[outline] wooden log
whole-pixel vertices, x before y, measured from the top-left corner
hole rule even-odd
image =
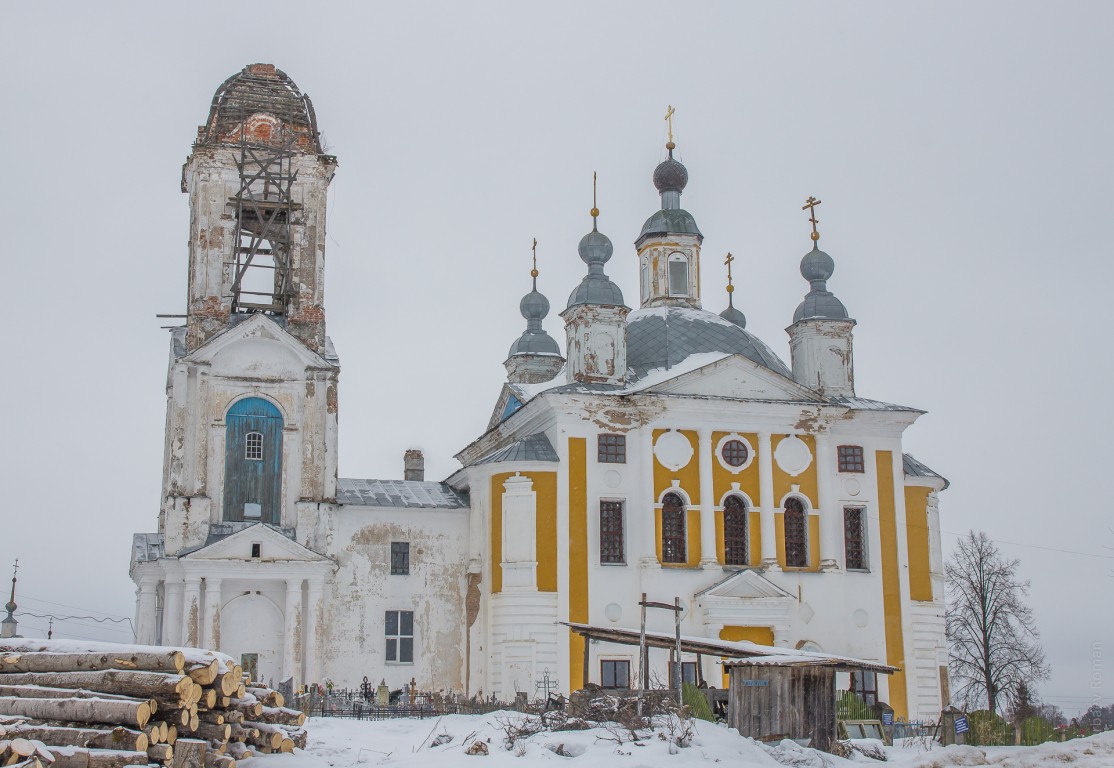
[[[279,707],[284,706],[285,702],[284,698],[281,693],[268,688],[250,687],[245,690],[245,696],[239,698],[245,698],[249,693],[266,706]]]
[[[214,687],[218,688],[221,695],[228,696],[233,696],[238,690],[240,682],[239,679],[231,669],[218,675],[218,680],[214,683]]]
[[[161,729],[157,723],[149,722],[147,726],[144,728],[143,732],[148,739],[149,746],[160,743],[162,742]]]
[[[23,699],[12,697],[0,697],[0,713],[30,717],[45,720],[116,724],[143,729],[151,715],[149,704],[145,701],[124,701],[109,699],[85,699],[69,698],[47,699]]]
[[[157,744],[149,747],[146,751],[149,758],[153,761],[166,764],[172,761],[173,757],[173,747],[167,744]]]
[[[198,706],[204,705],[206,707],[211,709],[217,706],[219,696],[216,690],[212,688],[203,688],[200,692],[197,702]]]
[[[308,739],[308,732],[303,728],[292,728],[288,727],[284,729],[286,732],[286,736],[292,739],[296,747],[305,750]]]
[[[84,689],[64,688],[49,688],[41,686],[27,685],[11,685],[1,684],[4,678],[0,676],[0,696],[23,698],[99,698],[134,701],[139,700],[148,700],[144,698]]]
[[[169,651],[161,653],[140,652],[128,653],[126,647],[119,653],[65,653],[43,652],[0,652],[0,673],[61,672],[118,669],[182,673],[184,666],[184,655],[179,651]]]
[[[253,739],[249,737],[248,742],[257,744],[261,743],[273,749],[277,749],[281,745],[281,740],[286,734],[284,730],[279,726],[260,722],[250,722],[246,721],[243,727],[258,730],[259,736]]]
[[[292,739],[288,738],[282,738],[279,751],[283,753],[292,753],[294,749],[294,743]]]
[[[146,765],[149,760],[146,751],[104,750],[75,747],[49,747],[45,748],[55,757],[51,768],[121,768],[132,765]]]
[[[227,749],[227,742],[213,739],[209,739],[209,751],[219,754],[225,754]]]
[[[230,726],[227,724],[218,725],[202,722],[193,731],[198,737],[211,740],[225,741],[229,738],[230,732]]]
[[[221,725],[225,724],[226,720],[224,713],[217,711],[208,711],[206,712],[199,712],[199,718],[200,722]]]
[[[233,723],[242,723],[245,718],[244,712],[233,709],[227,709],[225,710],[219,710],[224,717],[226,722]]]
[[[111,729],[81,728],[47,725],[25,724],[0,726],[5,736],[16,737],[40,741],[47,745],[58,746],[74,746],[131,751],[145,751],[149,744],[149,740],[145,732],[119,727]]]
[[[210,662],[204,663],[192,663],[186,667],[187,675],[196,682],[202,685],[212,685],[216,679],[219,671],[219,662],[214,658]]]
[[[206,768],[236,768],[236,760],[229,756],[207,752],[205,756],[205,762]]]
[[[141,698],[154,698],[164,703],[183,700],[194,685],[187,676],[159,672],[116,670],[95,671],[6,673],[0,680],[3,685],[20,686],[33,685],[54,688],[80,689]]]
[[[259,720],[267,723],[300,726],[304,725],[306,717],[304,713],[300,711],[281,707],[265,707]]]
[[[238,760],[244,760],[253,757],[254,753],[248,746],[240,742],[232,741],[227,743],[226,753]]]
[[[173,746],[177,740],[177,727],[173,724],[168,724],[167,731],[165,739],[166,743],[167,743]]]
[[[258,719],[263,713],[264,705],[253,697],[242,699],[233,699],[226,709],[233,709],[242,713],[247,717],[253,719]]]
[[[13,768],[42,768],[42,763],[38,756],[22,759],[13,755],[9,761],[0,761],[0,765],[7,765]]]
[[[202,740],[181,738],[175,744],[175,751],[172,763],[173,768],[205,768],[205,755],[207,751],[207,743]]]

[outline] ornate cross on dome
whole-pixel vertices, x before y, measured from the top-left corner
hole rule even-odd
[[[539,273],[537,269],[536,248],[538,241],[533,237],[532,252],[532,261],[533,263],[531,273],[531,277],[534,278],[536,289],[536,279]]]
[[[597,204],[597,172],[593,171],[593,206],[590,213],[593,219],[593,230],[596,231],[596,220],[599,215],[599,210]]]
[[[820,237],[817,228],[818,220],[815,216],[815,207],[823,202],[811,196],[806,200],[806,204],[801,209],[810,211],[810,216],[809,220],[812,226],[811,240],[818,241]]]
[[[733,293],[734,289],[732,275],[732,263],[736,258],[728,251],[724,263],[727,268],[727,286],[726,290],[729,295],[729,306],[733,306]]]
[[[666,113],[664,118],[668,126],[668,141],[666,147],[670,150],[674,149],[675,145],[673,141],[672,122],[675,108],[668,104]]]

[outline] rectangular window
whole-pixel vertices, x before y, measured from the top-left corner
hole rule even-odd
[[[860,507],[844,507],[845,562],[845,568],[852,570],[867,570],[865,531],[865,510]]]
[[[854,445],[840,445],[837,450],[838,458],[838,466],[839,472],[858,473],[862,473],[865,471],[864,462],[864,451],[862,446]]]
[[[626,660],[601,660],[601,688],[625,689],[630,687],[630,662]]]
[[[682,678],[682,683],[689,683],[694,685],[698,684],[697,673],[697,663],[692,661],[683,661],[681,666]],[[673,686],[673,676],[675,667],[674,662],[669,662],[669,676],[668,685]]]
[[[391,575],[407,575],[410,573],[409,550],[409,542],[391,542]]]
[[[852,672],[851,683],[851,690],[860,696],[867,705],[874,706],[878,701],[877,678],[877,673],[873,671],[859,670]]]
[[[245,519],[257,519],[261,518],[261,503],[247,502],[244,504],[243,515]]]
[[[263,437],[262,433],[256,432],[248,432],[245,437],[245,459],[250,460],[262,460],[263,456]]]
[[[413,663],[413,611],[386,611],[385,617],[386,661],[401,663]]]
[[[598,437],[598,455],[597,459],[599,463],[626,463],[626,435],[600,434]]]
[[[600,500],[600,564],[625,564],[624,527],[624,502],[613,500]]]

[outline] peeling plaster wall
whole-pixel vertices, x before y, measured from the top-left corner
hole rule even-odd
[[[383,678],[393,690],[414,679],[422,690],[464,690],[467,570],[469,530],[469,510],[434,510],[343,506],[336,514],[330,536],[337,546],[330,554],[339,563],[335,577],[327,584],[322,665],[324,675],[340,687],[357,687],[365,676],[375,685]],[[414,611],[414,662],[410,664],[385,661],[384,618],[387,610]],[[410,575],[390,575],[391,541],[405,541],[410,543]]]

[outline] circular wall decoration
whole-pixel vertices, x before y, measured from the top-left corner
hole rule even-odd
[[[852,618],[855,625],[860,628],[866,627],[869,622],[869,614],[863,609],[857,609],[852,613]]]
[[[609,603],[605,608],[605,617],[612,622],[618,622],[622,617],[623,612],[621,606],[616,603]]]
[[[653,450],[655,457],[663,466],[672,471],[677,471],[688,465],[693,455],[694,451],[691,443],[686,436],[675,430],[671,430],[660,435],[655,443]]]
[[[604,481],[607,487],[611,489],[617,488],[621,485],[622,477],[618,471],[614,470],[610,470],[604,473]]]
[[[857,497],[861,491],[861,484],[858,479],[851,477],[844,480],[844,487],[847,494],[853,497]]]
[[[753,462],[755,453],[753,447],[745,437],[736,433],[726,435],[720,439],[716,447],[715,455],[721,466],[730,472],[736,474],[747,468]]]
[[[796,436],[791,435],[781,440],[774,453],[774,457],[780,469],[793,476],[799,475],[809,467],[812,461],[811,451],[806,443]]]

